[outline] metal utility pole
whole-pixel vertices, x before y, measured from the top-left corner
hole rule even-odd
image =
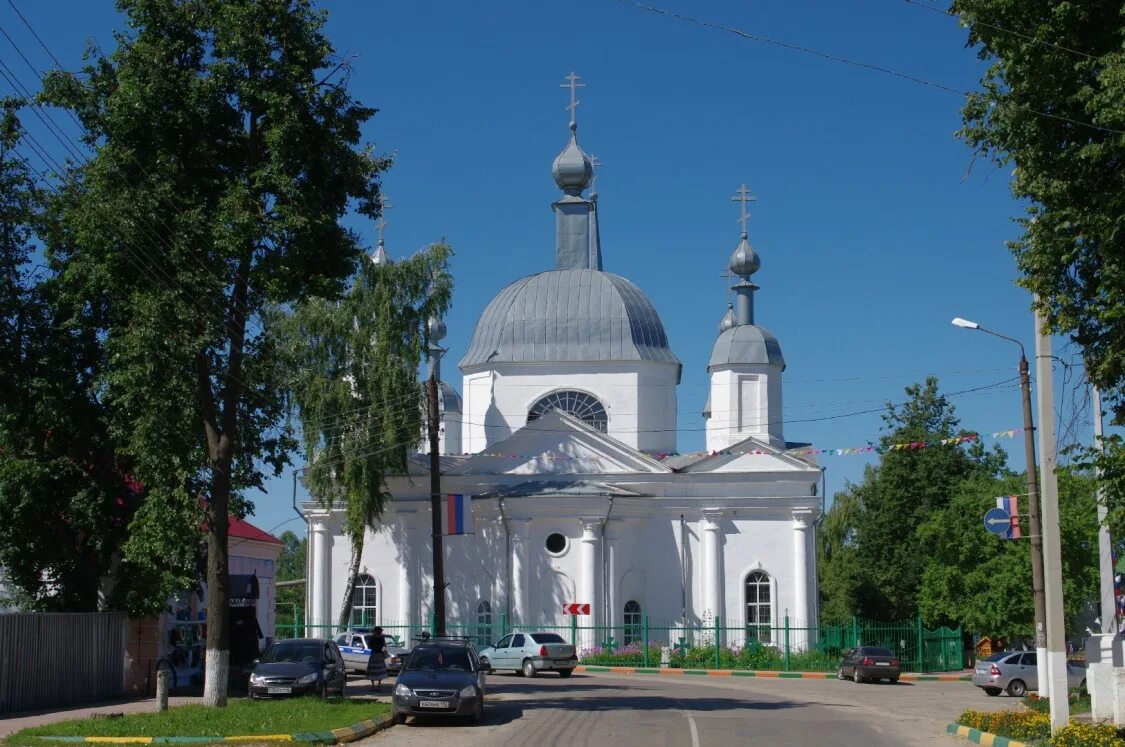
[[[1049,680],[1047,664],[1047,652],[1046,601],[1044,579],[1044,567],[1038,478],[1037,474],[1029,370],[1029,365],[1023,344],[1018,340],[985,328],[974,322],[956,317],[952,322],[954,326],[981,331],[985,333],[1016,344],[1020,349],[1019,374],[1024,422],[1023,426],[1027,477],[1029,525],[1031,549],[1032,581],[1037,667],[1038,693],[1041,697],[1049,697]]]
[[[1106,519],[1108,512],[1100,468],[1098,474],[1097,504],[1099,557],[1100,620],[1101,633],[1112,635],[1117,633],[1117,624],[1116,603],[1114,589],[1114,579],[1115,571],[1112,558],[1112,541]],[[1096,386],[1092,389],[1095,444],[1095,448],[1102,452],[1104,448],[1102,441],[1103,435],[1102,408],[1100,391]]]
[[[429,349],[429,375],[426,383],[427,405],[427,428],[430,462],[430,488],[431,506],[433,585],[434,635],[445,636],[446,611],[443,538],[441,520],[441,507],[440,444],[439,437],[440,421],[438,401],[438,383],[440,375],[440,358],[446,351],[436,343],[446,335],[446,327],[440,319],[434,318],[429,320],[428,329],[431,342]]]
[[[1051,341],[1043,320],[1036,311],[1035,317],[1038,394],[1040,421],[1039,443],[1042,484],[1043,560],[1045,585],[1047,648],[1047,672],[1049,680],[1050,715],[1052,734],[1069,723],[1069,706],[1066,661],[1065,627],[1056,465],[1056,452]]]

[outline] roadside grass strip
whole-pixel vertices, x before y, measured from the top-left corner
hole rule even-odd
[[[375,701],[338,698],[326,700],[311,697],[274,701],[230,700],[227,707],[219,709],[196,705],[181,706],[164,712],[152,712],[66,721],[25,729],[7,738],[6,744],[29,746],[57,743],[115,744],[253,744],[276,743],[332,744],[353,742],[393,725],[389,705]],[[178,734],[186,736],[139,736],[152,734]],[[350,722],[350,726],[334,728],[336,724]]]
[[[706,669],[695,669],[610,666],[577,665],[573,671],[581,673],[644,674],[655,674],[669,676],[757,677],[759,678],[794,679],[828,679],[836,677],[835,673],[821,672],[788,672],[772,670]],[[903,673],[900,677],[900,681],[909,682],[966,682],[972,679],[972,675],[950,674],[923,674]]]
[[[1031,747],[1029,743],[1015,740],[959,724],[949,723],[947,727],[947,733],[963,737],[971,742],[981,744],[987,747]]]

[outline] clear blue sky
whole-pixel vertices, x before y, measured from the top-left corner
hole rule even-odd
[[[878,437],[881,420],[877,412],[818,422],[800,421],[870,409],[901,398],[903,387],[934,372],[947,392],[985,386],[1015,375],[1016,347],[950,326],[950,318],[963,315],[1034,345],[1028,294],[1014,285],[1016,266],[1004,243],[1018,234],[1011,219],[1022,211],[1008,192],[1008,172],[977,158],[953,135],[960,125],[959,96],[897,78],[646,12],[613,0],[576,0],[570,3],[350,2],[329,1],[329,33],[339,52],[355,55],[350,89],[381,112],[365,128],[368,140],[397,159],[383,184],[395,208],[388,212],[387,249],[399,257],[443,236],[454,246],[455,301],[448,322],[451,364],[461,357],[482,307],[508,282],[554,264],[551,161],[566,142],[566,92],[558,86],[571,69],[582,77],[579,142],[606,164],[598,176],[605,269],[633,279],[654,301],[685,370],[679,392],[680,451],[702,449],[707,358],[727,301],[725,265],[738,239],[737,206],[728,199],[744,181],[758,197],[748,232],[761,257],[756,321],[776,334],[784,350],[786,438],[827,448],[861,446]],[[663,8],[964,90],[974,88],[982,69],[955,19],[897,0],[722,2],[715,0],[650,0]],[[122,25],[109,0],[82,3],[14,0],[64,65],[76,65],[87,37],[111,49],[111,30]],[[1021,425],[1018,389],[1002,388],[952,398],[965,427],[988,433]],[[266,530],[303,529],[290,510],[291,477],[286,473],[257,498],[254,522]],[[826,457],[829,494],[861,476],[867,456]],[[7,5],[1,4],[0,21],[39,68],[50,62]],[[1,39],[0,57],[30,83],[30,72]],[[1014,467],[1023,468],[1019,442],[1008,441]],[[374,240],[373,226],[357,220],[354,225]],[[449,363],[445,377],[461,388]]]

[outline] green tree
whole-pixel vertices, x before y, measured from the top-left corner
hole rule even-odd
[[[1011,170],[1013,195],[1028,205],[1026,216],[1018,221],[1023,233],[1010,244],[1022,275],[1020,283],[1037,295],[1039,305],[1053,331],[1071,336],[1081,347],[1089,379],[1100,387],[1116,424],[1125,426],[1125,172],[1121,165],[1125,160],[1125,20],[1120,3],[1061,0],[955,0],[953,7],[969,27],[969,43],[989,65],[978,92],[966,101],[961,137],[980,154]],[[1107,439],[1107,453],[1098,463],[1105,469],[1116,528],[1125,528],[1125,444],[1117,434]]]
[[[280,535],[283,548],[278,559],[276,578],[277,582],[300,580],[305,580],[307,555],[307,539],[287,530]],[[276,597],[276,611],[279,624],[290,622],[295,625],[299,620],[299,611],[304,609],[306,585],[278,587]],[[299,634],[295,628],[293,634]]]
[[[981,475],[964,482],[948,506],[934,513],[918,530],[918,539],[927,549],[927,562],[918,596],[919,609],[927,625],[961,625],[970,631],[1010,639],[1034,636],[1034,614],[1031,587],[1030,543],[1026,537],[1026,523],[1022,540],[1001,540],[985,530],[981,517],[993,504],[996,496],[1017,495],[1026,491],[1026,476],[1008,473],[1000,477]],[[1067,468],[1058,472],[1065,612],[1070,631],[1075,634],[1075,620],[1098,594],[1097,527],[1094,478]]]
[[[351,619],[352,591],[359,573],[365,532],[376,523],[391,496],[385,483],[388,476],[406,474],[408,451],[417,448],[422,433],[423,391],[418,379],[418,368],[428,343],[428,321],[444,314],[450,303],[452,281],[448,272],[449,246],[440,242],[400,262],[364,262],[349,292],[339,301],[311,297],[299,306],[291,320],[289,338],[298,374],[293,391],[309,464],[306,475],[310,491],[324,506],[343,506],[345,519],[342,528],[351,545],[351,560],[337,625],[346,627]]]
[[[936,378],[928,377],[925,382],[906,387],[907,400],[899,406],[887,404],[878,465],[868,467],[862,481],[838,493],[824,523],[829,527],[826,563],[822,568],[824,607],[837,620],[852,613],[883,620],[909,619],[917,613],[917,593],[926,564],[926,552],[922,552],[915,532],[936,511],[946,508],[964,481],[978,475],[994,474],[1004,465],[1002,452],[987,453],[979,442],[932,445],[925,448],[891,449],[896,444],[927,443],[969,435],[960,429],[953,405],[939,392]]]
[[[311,294],[329,298],[340,292],[361,254],[357,236],[339,222],[349,208],[372,218],[378,214],[378,176],[388,162],[359,147],[361,125],[375,113],[348,96],[346,70],[322,30],[327,16],[302,0],[118,0],[129,30],[116,36],[116,49],[108,57],[94,51],[81,76],[55,72],[47,78],[44,99],[76,111],[97,154],[70,175],[58,204],[62,223],[50,247],[78,299],[108,299],[102,333],[110,365],[98,382],[110,412],[111,432],[149,491],[135,518],[125,554],[134,562],[156,562],[194,543],[201,519],[206,527],[208,608],[205,704],[225,705],[229,659],[227,518],[250,508],[241,495],[281,469],[296,442],[285,425],[287,370],[280,342],[278,309]]]

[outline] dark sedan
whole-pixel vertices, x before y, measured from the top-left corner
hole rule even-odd
[[[277,642],[267,649],[255,664],[249,680],[249,694],[250,698],[281,697],[313,694],[325,697],[332,694],[343,695],[346,682],[345,666],[341,653],[334,642],[321,639],[291,639]]]
[[[475,651],[469,643],[464,641],[438,639],[420,643],[414,646],[406,663],[396,682],[393,699],[393,715],[396,722],[402,725],[410,716],[468,717],[476,724],[483,719],[485,676]]]
[[[901,672],[901,662],[889,649],[881,647],[861,646],[846,652],[838,668],[837,675],[840,680],[851,678],[855,683],[885,679],[893,684],[898,682]]]

